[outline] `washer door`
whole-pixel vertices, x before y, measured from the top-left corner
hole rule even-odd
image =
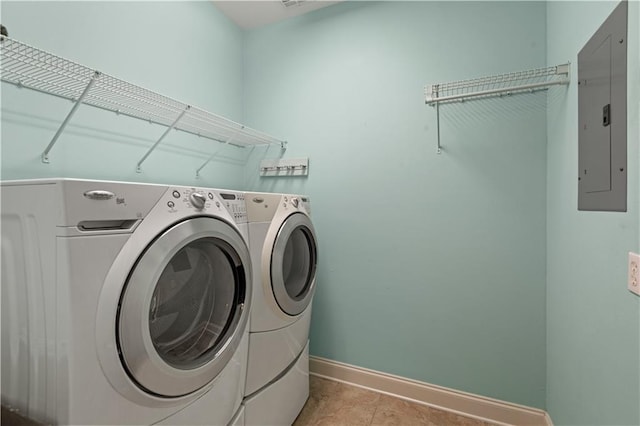
[[[292,316],[300,314],[311,302],[315,286],[317,255],[317,245],[315,233],[313,226],[307,215],[300,213],[295,213],[287,218],[281,226],[274,241],[270,266],[272,290],[277,303],[284,312]]]
[[[168,229],[151,243],[139,258],[129,276],[120,303],[117,328],[119,349],[123,363],[130,377],[145,391],[158,396],[173,397],[185,395],[200,389],[216,377],[233,356],[245,329],[249,310],[251,273],[249,252],[244,240],[232,226],[215,218],[199,217],[180,222]]]

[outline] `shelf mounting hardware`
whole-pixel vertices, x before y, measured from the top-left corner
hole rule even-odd
[[[437,124],[437,154],[441,154],[442,153],[442,149],[440,139],[440,107],[439,103],[436,103],[435,108],[436,106],[436,114],[437,120],[436,118]]]
[[[561,85],[568,85],[570,81],[570,62],[554,66],[472,79],[429,85],[425,87],[426,104],[436,108],[437,131],[437,154],[442,153],[440,138],[440,122],[439,105],[442,103],[463,102],[468,99],[483,99],[496,96],[512,95],[526,93],[533,93],[540,90],[547,90],[550,86]]]
[[[235,132],[231,137],[226,140],[223,145],[212,154],[208,157],[208,158],[196,171],[196,178],[200,178],[200,172],[204,167],[208,165],[210,161],[211,161],[231,142],[236,134]],[[241,130],[245,127],[243,126],[242,126]]]
[[[55,144],[79,106],[81,104],[100,75],[100,71],[94,71],[94,72],[89,82],[81,94],[75,102],[71,110],[68,114],[52,139],[41,155],[41,159],[43,163],[49,163],[48,154]]]
[[[178,123],[192,106],[187,105],[186,107],[179,115],[175,120],[166,130],[162,135],[147,152],[138,162],[136,168],[137,173],[142,173],[141,166],[142,164],[147,158],[155,149],[167,135],[171,130],[175,128]]]

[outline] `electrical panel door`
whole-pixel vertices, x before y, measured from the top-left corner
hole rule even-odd
[[[627,2],[623,1],[616,8],[578,54],[578,109],[579,129],[578,210],[626,211],[627,192],[626,167],[627,133],[626,89],[627,85]]]

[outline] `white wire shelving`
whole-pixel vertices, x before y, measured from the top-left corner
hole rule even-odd
[[[165,131],[162,135],[137,163],[136,170],[140,173],[142,164],[169,133],[173,129],[222,143],[223,147],[229,145],[240,147],[254,147],[260,145],[276,145],[286,150],[286,142],[218,115],[173,99],[90,68],[13,39],[3,36],[0,40],[0,73],[2,81],[22,88],[26,88],[72,101],[74,105],[45,149],[42,154],[42,161],[48,163],[51,150],[80,105],[88,105],[105,110],[146,121],[166,127]],[[196,175],[214,158],[219,149],[197,170]]]
[[[463,102],[469,99],[484,99],[492,97],[500,97],[534,92],[547,89],[552,86],[559,85],[568,85],[570,81],[570,63],[554,66],[534,69],[453,82],[433,84],[425,87],[426,104],[436,108],[437,120],[437,152],[441,154],[439,105],[455,102]]]

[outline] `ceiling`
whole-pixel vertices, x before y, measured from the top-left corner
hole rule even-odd
[[[291,5],[286,8],[281,0],[257,0],[253,1],[239,0],[228,0],[224,1],[212,0],[216,7],[239,26],[244,29],[252,29],[300,15],[325,7],[338,3],[343,0],[331,1],[307,0],[288,1]]]

